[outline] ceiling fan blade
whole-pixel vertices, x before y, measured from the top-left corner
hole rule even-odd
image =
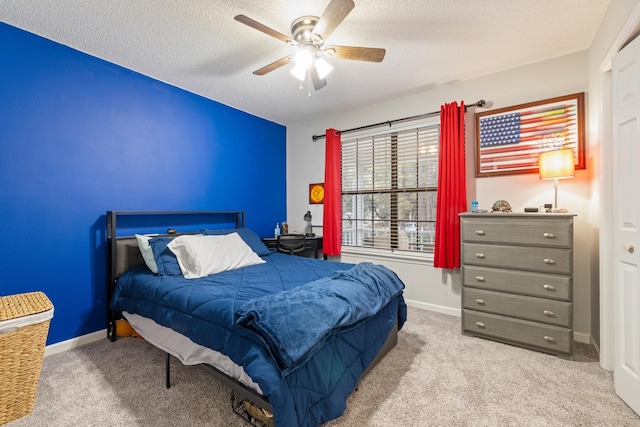
[[[355,6],[354,0],[331,0],[330,4],[326,8],[313,30],[313,34],[320,35],[325,41],[336,28],[345,18]]]
[[[288,64],[293,60],[293,56],[288,56],[280,59],[257,70],[252,73],[258,75],[264,75],[281,67]]]
[[[244,15],[238,15],[234,17],[235,20],[255,29],[273,37],[289,44],[295,45],[296,43],[291,37],[287,36],[260,23]]]
[[[314,63],[310,70],[311,77],[314,87],[314,89],[317,91],[321,89],[326,86],[327,82],[326,83],[326,79],[320,79],[318,71]]]
[[[386,54],[386,50],[381,48],[353,47],[355,46],[328,46],[322,50],[328,55],[336,58],[354,60],[374,62],[382,62]]]

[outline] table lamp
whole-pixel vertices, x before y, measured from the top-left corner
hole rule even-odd
[[[539,158],[539,172],[541,180],[551,179],[555,179],[555,200],[553,212],[567,212],[567,210],[558,208],[558,179],[570,178],[574,177],[575,169],[574,150],[570,148],[563,148],[540,153]]]
[[[315,235],[313,232],[313,227],[311,223],[312,219],[312,216],[310,211],[306,211],[308,212],[304,215],[304,219],[307,223],[307,225],[305,229],[305,236],[308,237],[315,237]]]

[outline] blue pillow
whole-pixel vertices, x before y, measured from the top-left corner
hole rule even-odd
[[[248,228],[240,228],[238,229],[202,229],[201,233],[205,235],[225,235],[237,232],[244,241],[257,255],[262,256],[271,254],[272,252],[262,241],[258,235],[252,230]]]
[[[176,256],[167,246],[173,239],[169,237],[156,237],[149,240],[158,269],[158,275],[182,275]]]

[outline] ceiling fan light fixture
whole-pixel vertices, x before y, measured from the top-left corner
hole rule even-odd
[[[327,55],[331,57],[335,56],[336,52],[335,48],[331,47],[327,48],[322,51]]]
[[[313,55],[311,51],[305,47],[302,47],[295,55],[295,62],[296,66],[300,66],[305,70],[309,68],[313,62]]]
[[[322,55],[323,54],[330,58],[374,62],[382,62],[385,55],[385,49],[353,46],[324,46],[325,42],[353,9],[355,5],[354,0],[327,0],[330,2],[320,17],[312,15],[301,16],[293,20],[290,27],[291,37],[273,29],[244,15],[237,15],[234,19],[239,22],[263,33],[297,48],[297,52],[293,55],[286,56],[253,72],[256,75],[261,76],[285,66],[291,62],[296,62],[289,72],[302,82],[309,80],[309,87],[313,86],[316,91],[321,89],[327,85],[325,78],[332,70],[333,66],[328,63]]]
[[[307,68],[301,66],[297,64],[289,71],[295,77],[301,81],[304,81],[306,77],[307,69]]]
[[[317,58],[315,62],[316,69],[318,73],[319,79],[323,79],[333,70],[333,66],[332,66],[326,61],[322,58]]]

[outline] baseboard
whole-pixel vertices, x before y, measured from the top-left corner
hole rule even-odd
[[[592,344],[592,340],[590,334],[573,331],[573,337],[574,341],[586,344]]]
[[[458,309],[432,304],[430,304],[414,300],[406,299],[405,302],[408,306],[429,311],[432,311],[454,316],[461,317],[461,313],[460,309]]]
[[[87,344],[97,341],[101,339],[106,339],[107,334],[106,329],[98,331],[77,337],[64,341],[49,345],[45,347],[45,357],[65,351]]]

